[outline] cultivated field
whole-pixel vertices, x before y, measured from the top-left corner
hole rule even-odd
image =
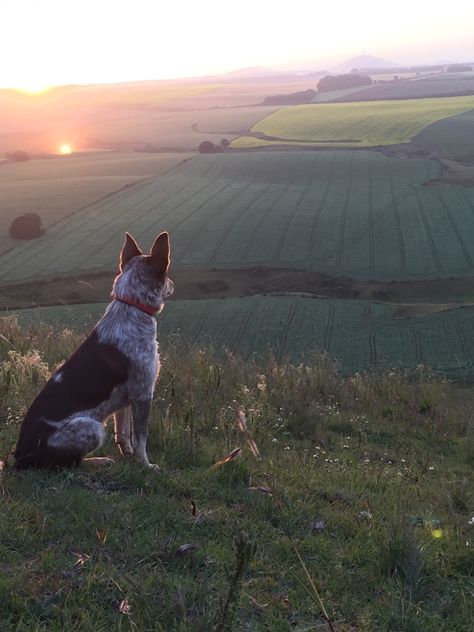
[[[435,152],[443,157],[448,157],[457,160],[474,162],[474,108],[458,115],[446,118],[431,124],[422,130],[413,140],[414,145],[426,151]]]
[[[316,299],[297,297],[272,297],[268,296],[230,299],[190,300],[170,300],[159,319],[159,338],[165,349],[171,344],[196,344],[199,349],[211,345],[220,356],[225,349],[246,358],[269,351],[278,357],[288,357],[293,361],[309,360],[314,351],[325,351],[340,364],[345,373],[386,368],[413,368],[422,363],[453,378],[470,380],[474,379],[474,308],[457,308],[416,316],[407,316],[407,311],[400,307],[362,301]],[[105,304],[85,304],[72,306],[37,308],[15,312],[23,325],[47,323],[58,329],[65,327],[82,332],[90,330],[103,312]]]
[[[329,273],[369,279],[420,279],[470,275],[473,269],[474,253],[474,188],[427,187],[422,184],[438,175],[439,167],[435,161],[394,159],[369,151],[261,152],[197,156],[165,174],[146,181],[77,212],[57,223],[41,238],[20,246],[0,258],[0,282],[17,282],[93,271],[114,270],[125,230],[130,230],[146,248],[158,232],[167,228],[171,234],[174,266],[239,267],[261,265],[309,268]]]
[[[378,84],[342,95],[335,95],[334,102],[348,102],[393,99],[421,99],[433,97],[446,97],[468,95],[474,95],[474,72],[469,73],[448,73],[414,79]]]
[[[48,230],[57,222],[104,197],[146,178],[164,173],[187,158],[190,154],[146,154],[105,152],[73,154],[69,156],[32,160],[20,163],[8,162],[0,164],[0,186],[2,193],[0,200],[0,253],[21,245],[28,248],[28,244],[11,238],[8,232],[12,220],[19,215],[31,212],[41,215],[43,227]]]
[[[466,111],[474,107],[474,96],[431,99],[418,99],[394,101],[382,101],[340,104],[324,104],[291,106],[283,107],[258,122],[251,130],[255,134],[262,135],[265,141],[293,141],[325,146],[330,145],[354,147],[381,146],[408,142],[425,127],[437,121]],[[234,147],[260,146],[260,139],[245,136],[232,142]]]

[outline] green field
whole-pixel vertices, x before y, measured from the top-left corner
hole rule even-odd
[[[282,108],[266,117],[253,126],[251,131],[270,137],[266,140],[293,141],[309,143],[316,145],[331,145],[355,147],[381,146],[408,142],[425,127],[438,120],[461,113],[474,107],[474,96],[445,98],[390,101],[374,101],[357,103],[325,104],[290,106]],[[233,142],[233,147],[257,147],[261,144],[259,138],[250,139],[247,135]]]
[[[196,343],[198,347],[212,345],[219,354],[225,348],[238,355],[247,357],[270,350],[278,357],[288,356],[293,361],[307,360],[314,351],[325,350],[340,364],[344,372],[390,368],[414,368],[419,364],[425,364],[454,378],[472,380],[474,376],[474,308],[460,308],[414,317],[403,316],[403,311],[385,304],[359,301],[314,299],[298,297],[252,297],[246,298],[203,300],[174,300],[169,302],[159,320],[159,338],[165,349],[171,343]],[[91,328],[103,312],[105,305],[97,304],[71,306],[37,308],[16,312],[22,324],[46,322],[58,328],[67,327],[77,331],[85,331]]]
[[[25,213],[38,213],[42,219],[42,227],[47,230],[58,221],[110,194],[139,181],[165,172],[191,155],[182,153],[144,154],[108,151],[110,152],[82,152],[63,157],[59,156],[32,160],[20,163],[10,162],[0,163],[0,188],[2,192],[0,199],[0,253],[9,250],[24,243],[10,237],[8,230],[14,218]]]
[[[60,276],[72,273],[114,269],[125,230],[131,231],[146,248],[158,232],[167,228],[171,232],[173,266],[238,267],[259,265],[310,268],[325,272],[363,278],[404,279],[445,278],[472,274],[474,258],[474,188],[435,188],[422,185],[439,173],[436,161],[395,159],[369,151],[326,151],[322,152],[261,152],[198,156],[162,175],[123,191],[58,222],[42,238],[18,246],[15,250],[0,257],[0,282],[15,282]]]

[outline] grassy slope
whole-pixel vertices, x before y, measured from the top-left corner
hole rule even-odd
[[[166,352],[151,422],[150,455],[166,468],[161,476],[144,470],[131,461],[103,469],[86,466],[74,472],[4,474],[0,481],[0,601],[2,605],[2,630],[167,630],[208,630],[221,616],[236,565],[233,541],[243,531],[258,546],[234,594],[235,616],[217,630],[260,630],[325,629],[319,603],[306,575],[307,571],[337,632],[404,630],[408,631],[457,632],[467,630],[471,621],[472,565],[472,489],[470,482],[473,445],[469,397],[419,371],[411,380],[397,373],[342,379],[325,358],[314,358],[310,367],[294,367],[261,359],[258,367],[232,359],[217,363],[210,355],[194,350],[185,355]],[[3,454],[14,442],[22,412],[55,364],[70,353],[78,341],[68,332],[52,337],[37,329],[21,332],[12,324],[2,329],[0,375],[0,444]],[[237,404],[246,410],[249,429],[261,452],[262,460],[256,462],[237,427],[232,410]],[[239,445],[244,450],[239,458],[215,469],[209,467]],[[188,552],[179,553],[185,544],[193,544]],[[112,453],[110,441],[102,452]]]
[[[460,113],[474,107],[474,97],[452,97],[436,99],[421,99],[394,101],[379,101],[343,104],[326,104],[291,106],[282,108],[266,117],[254,126],[252,130],[280,140],[310,141],[315,145],[333,142],[348,146],[372,146],[387,145],[407,142],[428,125],[438,120]],[[238,138],[232,145],[236,147],[241,146]],[[244,136],[245,147],[249,147],[249,140]],[[254,146],[259,146],[259,139],[255,138]]]
[[[162,176],[158,176],[91,206],[58,223],[40,239],[20,245],[14,252],[0,257],[0,282],[16,282],[89,271],[114,269],[125,230],[131,231],[146,248],[157,233],[166,228],[171,232],[174,266],[240,267],[253,265],[308,267],[324,272],[368,279],[421,279],[471,275],[474,261],[474,189],[435,188],[422,185],[439,174],[439,166],[435,161],[394,159],[372,152],[327,151],[323,152],[265,152],[200,155]]]
[[[47,230],[58,221],[85,206],[91,205],[98,199],[142,179],[163,173],[187,157],[182,154],[165,154],[161,155],[128,153],[100,152],[45,159],[32,160],[24,163],[5,163],[0,166],[0,186],[2,193],[0,200],[0,252],[8,250],[23,243],[10,238],[8,231],[10,224],[16,216],[30,212],[38,213],[42,219],[42,224]]]
[[[399,307],[363,301],[329,300],[288,297],[254,297],[250,298],[178,301],[169,301],[159,321],[159,338],[165,349],[175,344],[186,345],[193,342],[205,346],[211,343],[220,356],[225,348],[247,358],[270,351],[278,357],[288,357],[296,362],[306,359],[317,350],[327,350],[339,363],[344,373],[393,367],[414,369],[420,362],[444,372],[454,379],[472,381],[474,375],[472,350],[474,346],[474,308],[459,308],[421,316],[406,316]],[[105,304],[86,305],[38,308],[16,312],[24,325],[45,322],[56,328],[68,327],[81,332],[89,330],[102,314]]]

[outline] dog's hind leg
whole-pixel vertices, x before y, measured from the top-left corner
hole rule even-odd
[[[131,455],[134,451],[131,440],[132,424],[132,414],[131,405],[115,412],[114,417],[114,437],[115,443],[122,455]]]
[[[41,459],[43,467],[60,467],[74,465],[79,465],[85,456],[98,448],[103,444],[105,437],[105,430],[103,424],[96,420],[90,417],[76,417],[60,424],[57,428],[48,438],[44,451],[42,451]]]

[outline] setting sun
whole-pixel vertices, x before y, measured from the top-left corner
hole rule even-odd
[[[73,150],[70,144],[62,144],[59,148],[59,154],[62,155],[67,155],[71,154]]]

